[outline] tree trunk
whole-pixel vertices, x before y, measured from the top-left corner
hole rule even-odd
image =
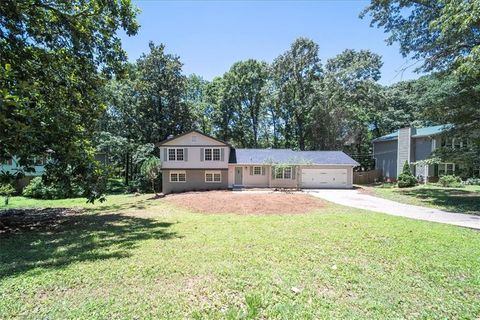
[[[126,159],[125,172],[125,185],[128,186],[129,184],[129,154],[127,151],[126,155]]]
[[[151,180],[152,185],[152,189],[155,195],[157,195],[157,192],[155,190],[155,186],[154,179]]]

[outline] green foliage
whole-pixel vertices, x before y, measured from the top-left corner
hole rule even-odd
[[[462,181],[460,177],[453,175],[445,175],[440,177],[438,183],[443,187],[461,187],[462,185]]]
[[[480,178],[468,178],[467,180],[463,182],[466,185],[479,185],[480,187]]]
[[[143,162],[140,169],[141,174],[147,179],[151,182],[152,189],[154,193],[156,193],[155,188],[155,180],[159,177],[160,173],[161,162],[160,159],[154,156],[151,156],[146,159]]]
[[[409,164],[407,160],[405,162],[402,169],[402,173],[399,175],[397,183],[398,187],[401,188],[413,187],[417,184],[417,180],[416,179],[413,175]]]
[[[412,175],[412,173],[410,165],[408,161],[405,161],[405,162],[402,169],[402,174],[411,175]]]
[[[3,196],[4,198],[4,205],[8,205],[9,203],[9,198],[17,191],[9,184],[0,184],[0,196]]]
[[[96,122],[104,111],[102,88],[108,76],[122,73],[126,56],[121,46],[118,30],[122,29],[129,35],[135,34],[139,26],[135,20],[137,12],[129,1],[63,1],[59,0],[45,1],[14,1],[3,2],[0,8],[0,128],[0,158],[18,156],[21,167],[32,167],[32,156],[44,156],[47,150],[53,150],[52,157],[55,161],[51,166],[58,168],[47,171],[48,179],[61,183],[72,172],[85,191],[85,196],[92,201],[101,197],[102,190],[99,186],[96,166],[92,165],[94,152],[90,145]]]
[[[399,188],[406,188],[415,186],[417,183],[417,181],[415,177],[411,174],[405,174],[403,173],[399,175],[398,179],[397,184]]]
[[[23,196],[31,198],[40,199],[58,199],[73,198],[80,197],[84,195],[84,190],[78,185],[58,185],[52,184],[48,185],[43,181],[42,177],[36,177],[30,181],[30,182],[23,190]]]

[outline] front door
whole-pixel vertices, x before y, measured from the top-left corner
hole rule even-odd
[[[242,185],[243,183],[243,167],[235,167],[235,185]]]

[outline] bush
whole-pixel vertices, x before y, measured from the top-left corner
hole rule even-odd
[[[480,185],[480,178],[471,178],[467,179],[467,180],[463,182],[466,185]]]
[[[77,185],[65,186],[45,185],[41,177],[35,177],[24,189],[22,193],[25,197],[35,198],[40,199],[61,199],[66,198],[81,197],[83,194],[83,189]]]
[[[443,175],[445,176],[441,176],[438,182],[442,187],[457,187],[462,186],[462,181],[460,177],[453,175]]]
[[[416,185],[417,183],[417,179],[411,174],[409,174],[403,173],[399,175],[397,184],[399,188],[403,188],[412,187]]]

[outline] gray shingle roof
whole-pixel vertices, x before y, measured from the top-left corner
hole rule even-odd
[[[230,155],[229,163],[248,164],[266,164],[271,163],[294,164],[310,164],[314,165],[318,164],[327,165],[351,165],[355,166],[359,165],[357,162],[341,151],[296,151],[289,149],[232,149]]]

